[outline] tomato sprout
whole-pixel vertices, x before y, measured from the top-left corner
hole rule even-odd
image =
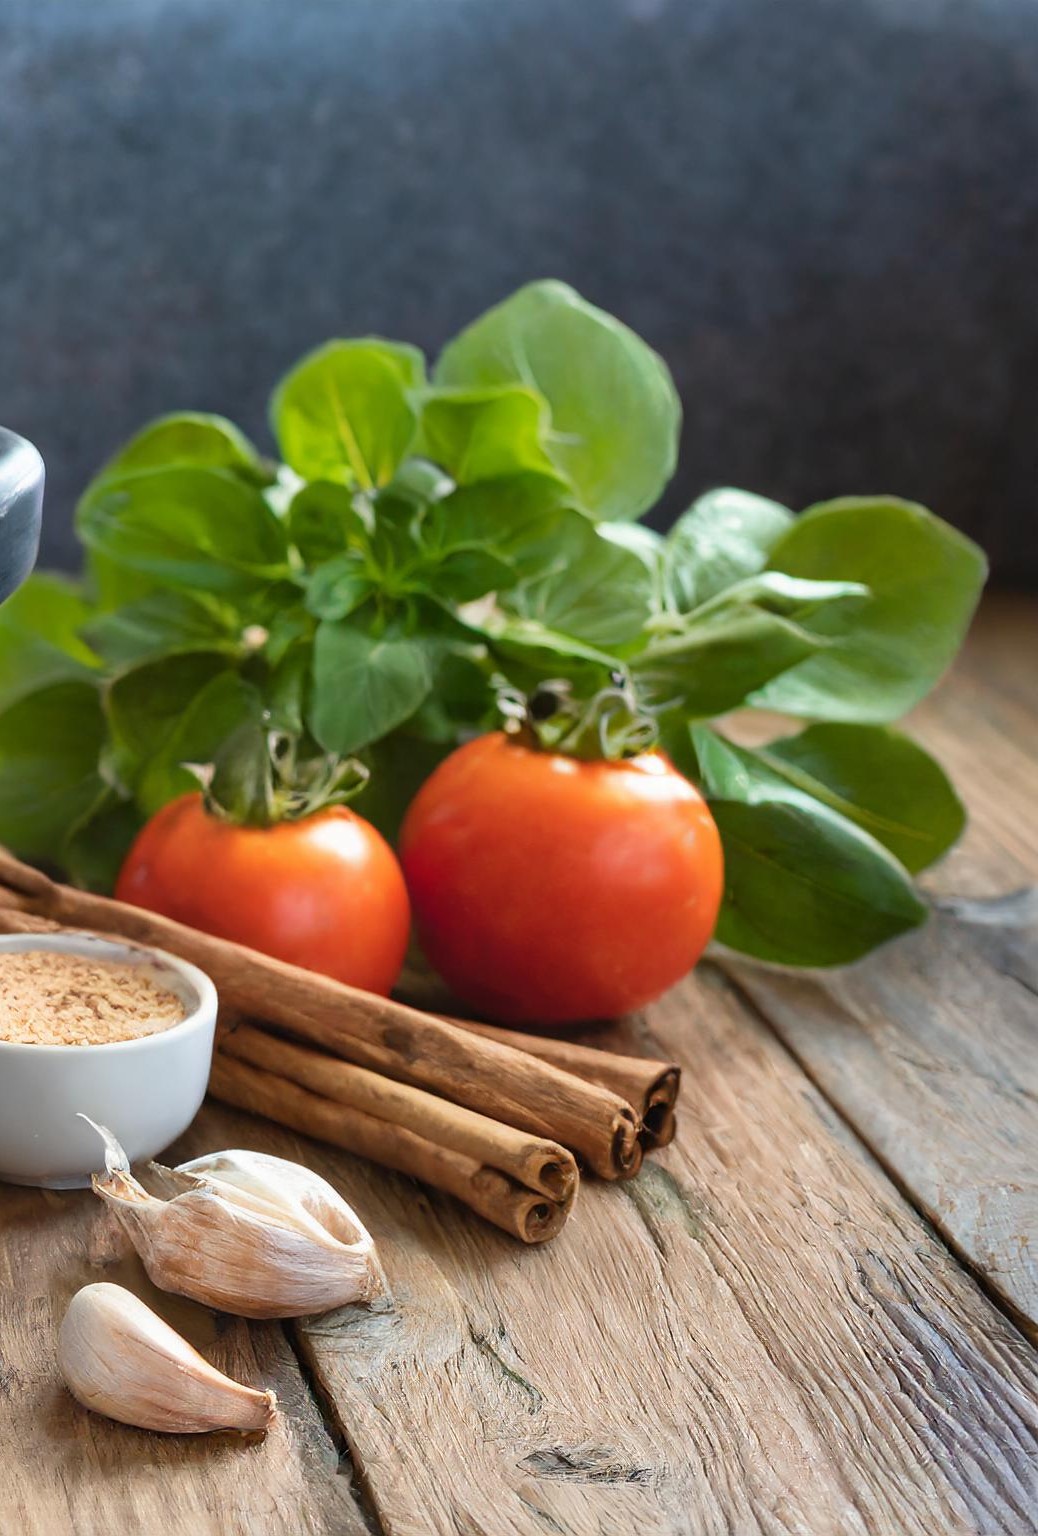
[[[652,749],[659,735],[655,719],[638,700],[630,675],[620,669],[612,670],[608,683],[588,698],[578,698],[568,679],[553,679],[540,683],[528,695],[502,680],[497,690],[497,703],[505,733],[515,737],[528,747],[586,759],[623,759]]]

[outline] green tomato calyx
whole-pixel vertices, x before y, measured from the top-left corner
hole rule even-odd
[[[296,739],[288,733],[271,729],[266,715],[241,726],[228,737],[210,764],[185,764],[200,782],[207,811],[222,820],[241,826],[270,827],[280,822],[301,820],[331,805],[343,804],[356,795],[369,779],[369,771],[359,760],[330,753],[302,757]]]
[[[629,675],[619,668],[611,674],[609,683],[587,698],[577,697],[570,681],[563,678],[546,680],[526,695],[504,684],[498,689],[498,708],[504,717],[504,731],[530,747],[587,760],[614,760],[631,757],[651,749],[659,737],[656,721],[639,702]]]

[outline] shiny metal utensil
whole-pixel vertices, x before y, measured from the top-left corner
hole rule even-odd
[[[44,486],[44,465],[41,456],[31,443],[0,426],[0,602],[4,601],[20,584],[32,569],[38,550]]]

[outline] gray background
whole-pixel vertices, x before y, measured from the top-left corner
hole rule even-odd
[[[435,348],[467,319],[530,277],[557,274],[627,320],[666,355],[687,410],[681,467],[658,522],[710,484],[732,481],[800,505],[836,493],[889,489],[924,500],[981,539],[1007,582],[1038,581],[1038,0],[48,0],[0,0],[0,420],[36,440],[49,464],[44,559],[74,565],[70,520],[75,495],[98,462],[150,414],[186,407],[226,412],[266,443],[265,400],[272,382],[301,351],[331,335],[382,332]]]

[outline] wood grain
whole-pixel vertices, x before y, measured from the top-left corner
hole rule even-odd
[[[388,1536],[668,1533],[835,1532],[937,1536],[940,1532],[1030,1533],[1038,1482],[1038,1361],[1032,1348],[983,1295],[855,1143],[769,1031],[742,1005],[718,973],[706,969],[651,1012],[649,1046],[684,1062],[687,1109],[676,1141],[628,1187],[585,1186],[578,1219],[547,1250],[527,1251],[474,1227],[448,1202],[381,1181],[370,1202],[354,1185],[349,1197],[376,1222],[399,1312],[376,1317],[360,1312],[300,1329],[315,1375],[323,1383]],[[616,1049],[631,1049],[631,1025],[608,1041]],[[326,1173],[337,1165],[321,1151],[307,1149]]]
[[[926,876],[926,886],[946,911],[920,931],[841,971],[796,974],[724,956],[721,963],[757,1005],[814,1080],[946,1238],[1008,1305],[1033,1326],[1038,1323],[1038,899],[1029,889],[1038,879],[1038,667],[1038,604],[1020,598],[987,604],[958,667],[908,723],[941,759],[967,803],[971,821],[961,846]]]
[[[729,961],[724,965],[768,1018],[829,1099],[835,1103],[945,1237],[1019,1315],[1038,1325],[1038,997],[974,938],[974,926],[941,915],[925,929],[858,966],[830,975],[800,976]],[[1032,945],[1038,946],[1037,927],[1028,930]]]
[[[281,1324],[245,1324],[154,1289],[112,1217],[90,1191],[42,1192],[0,1185],[0,1531],[6,1536],[153,1536],[267,1536],[369,1535],[370,1529],[353,1496],[347,1465],[342,1466]],[[249,1441],[236,1436],[166,1436],[115,1424],[80,1407],[63,1388],[54,1359],[57,1329],[72,1293],[96,1279],[129,1285],[223,1371],[249,1384],[275,1389],[280,1415],[265,1439]],[[234,1141],[233,1116],[208,1106],[173,1154],[184,1158]],[[276,1152],[275,1138],[266,1132],[255,1143]]]
[[[683,1118],[676,1141],[627,1185],[587,1181],[573,1219],[553,1245],[527,1250],[474,1218],[446,1196],[252,1117],[208,1105],[172,1157],[241,1144],[304,1160],[332,1179],[376,1236],[397,1306],[382,1314],[353,1309],[294,1327],[316,1401],[279,1326],[238,1324],[177,1302],[173,1319],[225,1369],[277,1391],[286,1411],[277,1433],[258,1446],[142,1435],[87,1415],[63,1395],[52,1368],[53,1321],[69,1291],[87,1279],[142,1277],[123,1254],[110,1219],[93,1197],[0,1190],[0,1530],[32,1536],[294,1532],[381,1536],[903,1536],[1033,1536],[1038,1495],[1038,1353],[921,1218],[794,1058],[793,1025],[766,1024],[715,967],[706,966],[660,1005],[600,1036],[610,1049],[673,1059],[683,1067]],[[810,1073],[821,1081],[819,1038],[860,1058],[826,1088],[852,1112],[845,1086],[862,1069],[874,1104],[862,1132],[873,1139],[890,1097],[898,1111],[884,1156],[916,1203],[927,1204],[897,1144],[923,1149],[944,1093],[951,1147],[968,1144],[973,1168],[949,1164],[947,1211],[967,1213],[971,1176],[989,1193],[1026,1175],[1009,1142],[1022,1128],[1027,987],[1038,984],[1025,933],[985,900],[1034,876],[1038,834],[1023,807],[1036,744],[1026,667],[1007,659],[994,703],[982,680],[1005,652],[1006,626],[991,621],[954,677],[919,715],[920,729],[952,763],[976,818],[969,839],[941,871],[934,889],[958,907],[925,935],[925,945],[865,1028],[856,993],[816,999],[821,1021],[796,1027],[811,1043]],[[920,1013],[934,1013],[922,1065],[897,1060]],[[1008,1295],[1023,1271],[999,1249],[990,1272]],[[994,1231],[1016,1222],[1018,1191],[1008,1188]],[[351,1461],[362,1505],[339,1469]]]

